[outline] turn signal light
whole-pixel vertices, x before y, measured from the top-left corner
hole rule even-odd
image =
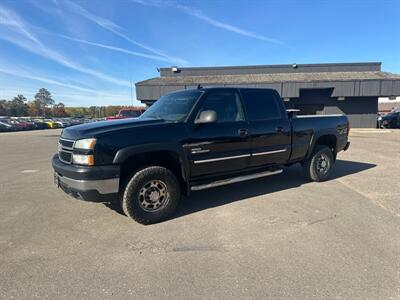
[[[94,164],[94,157],[93,155],[89,155],[73,154],[72,159],[73,163],[79,165],[84,165],[93,166]]]

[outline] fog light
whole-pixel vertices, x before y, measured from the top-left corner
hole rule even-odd
[[[94,157],[93,155],[89,155],[73,154],[72,156],[72,160],[74,164],[82,165],[86,165],[90,166],[94,165]]]

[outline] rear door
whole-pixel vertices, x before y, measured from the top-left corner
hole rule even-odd
[[[184,146],[191,163],[191,178],[212,177],[218,177],[218,175],[241,170],[247,167],[249,162],[250,154],[248,135],[248,125],[245,119],[242,102],[236,89],[217,89],[208,91],[201,99],[198,108],[195,113],[197,117],[201,111],[212,110],[216,112],[217,116],[217,121],[213,123],[203,124],[192,124],[189,134],[190,138]]]
[[[287,162],[290,156],[291,144],[291,127],[285,111],[283,107],[279,101],[282,101],[274,90],[262,89],[243,89],[241,92],[243,98],[245,109],[249,123],[250,146],[252,154],[250,162],[250,166],[260,166],[272,164],[282,164]]]

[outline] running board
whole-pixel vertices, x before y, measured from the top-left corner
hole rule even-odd
[[[196,191],[215,187],[230,184],[249,180],[268,176],[275,175],[281,173],[282,173],[283,169],[277,169],[279,170],[261,172],[261,173],[252,174],[241,176],[213,182],[206,184],[194,186],[190,187],[192,191]]]

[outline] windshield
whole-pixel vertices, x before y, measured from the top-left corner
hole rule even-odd
[[[167,95],[163,96],[157,101],[148,109],[142,114],[141,118],[150,118],[161,119],[165,120],[170,121],[180,122],[184,120],[190,111],[193,106],[194,102],[198,99],[202,92],[197,90],[193,90],[191,91],[184,91],[172,93]]]

